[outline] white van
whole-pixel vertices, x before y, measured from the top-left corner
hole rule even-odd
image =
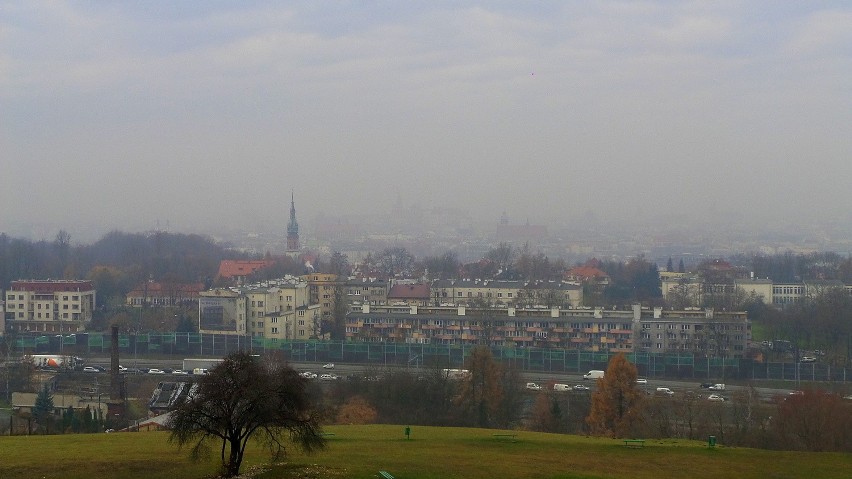
[[[562,392],[566,392],[571,390],[571,386],[567,384],[563,384],[555,383],[552,390]]]
[[[585,380],[594,379],[600,379],[604,377],[604,373],[606,373],[602,370],[590,370],[589,372],[583,375],[583,379]]]
[[[205,368],[195,368],[192,370],[192,374],[195,375],[203,375],[207,374],[208,370]]]
[[[675,394],[674,393],[670,388],[664,387],[659,387],[657,388],[656,389],[656,394],[663,395],[671,396]]]

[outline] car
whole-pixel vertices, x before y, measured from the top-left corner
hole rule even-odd
[[[712,394],[708,396],[708,400],[710,401],[723,402],[727,399],[726,398],[720,395],[716,394]]]
[[[542,387],[536,383],[532,382],[528,382],[530,383],[526,383],[526,389],[538,391],[542,389]]]
[[[805,363],[811,363],[816,362],[816,358],[812,356],[803,356],[800,360],[800,362]]]
[[[300,377],[307,379],[317,379],[318,375],[315,373],[308,371],[307,371],[299,373]]]
[[[334,380],[338,379],[338,376],[331,374],[325,373],[327,374],[323,374],[318,378],[321,380]]]
[[[325,369],[334,369],[335,367],[334,363],[327,363],[322,366],[324,370]]]
[[[703,382],[705,383],[701,383],[700,386],[701,388],[708,389],[714,386],[717,383],[711,382]]]
[[[189,375],[189,372],[185,371],[181,369],[175,369],[177,370],[173,370],[172,373],[174,375]]]
[[[155,368],[153,368],[148,370],[148,374],[158,374],[156,375],[167,374],[163,370]]]
[[[578,384],[572,387],[576,391],[588,391],[591,389],[590,387],[583,384]]]
[[[718,391],[722,391],[726,390],[726,388],[725,384],[718,383],[708,387],[709,390]]]
[[[129,369],[123,366],[119,365],[119,372],[122,373],[127,373]]]
[[[645,378],[637,378],[636,383],[642,385],[647,385],[648,383],[647,379]]]
[[[98,373],[102,372],[98,367],[92,366],[87,366],[83,368],[83,372],[86,373]]]
[[[670,388],[666,387],[658,387],[655,392],[659,395],[663,395],[672,396],[674,395],[674,393]]]

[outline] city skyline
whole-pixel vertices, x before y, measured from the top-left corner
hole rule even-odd
[[[465,3],[311,5],[257,1],[232,4],[151,4],[1,3],[0,33],[7,48],[0,58],[0,136],[5,180],[0,187],[0,231],[17,231],[11,225],[41,225],[48,240],[59,229],[141,230],[167,225],[175,231],[213,231],[224,222],[235,228],[286,231],[290,193],[294,191],[303,225],[315,218],[366,215],[389,210],[395,204],[459,208],[486,223],[496,223],[504,210],[515,223],[565,225],[593,219],[604,224],[706,224],[735,228],[850,222],[851,193],[844,179],[850,175],[852,94],[845,82],[852,72],[852,8],[840,1],[815,4],[626,2],[509,4]]]

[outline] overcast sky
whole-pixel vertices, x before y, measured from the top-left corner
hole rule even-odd
[[[406,204],[458,206],[495,223],[503,210],[515,221],[567,222],[593,211],[598,218],[620,221],[664,217],[732,217],[765,221],[852,218],[852,7],[849,2],[737,2],[585,2],[78,2],[0,1],[0,232],[12,224],[35,222],[67,228],[76,221],[109,229],[168,223],[174,231],[216,224],[285,226],[292,189],[303,226],[316,214],[336,215],[388,211],[399,197]]]

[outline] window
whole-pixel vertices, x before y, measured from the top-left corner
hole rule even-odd
[[[272,330],[272,334],[278,334],[278,329],[277,327],[273,327]]]
[[[303,316],[305,315],[305,311],[303,310],[299,310],[298,314],[300,315],[298,316]]]
[[[305,325],[305,321],[303,320],[299,320],[298,323],[299,326],[303,326]]]
[[[259,328],[263,328],[264,326],[264,325],[263,321],[259,321],[258,320],[257,325]]]
[[[258,307],[262,307],[264,306],[264,302],[262,301],[258,301]]]

